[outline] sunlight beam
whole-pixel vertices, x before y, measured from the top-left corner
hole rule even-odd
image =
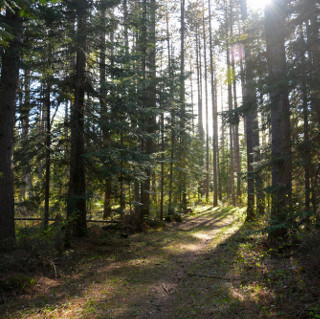
[[[249,9],[255,11],[259,11],[264,9],[266,5],[267,5],[273,1],[271,0],[247,0],[247,4]]]

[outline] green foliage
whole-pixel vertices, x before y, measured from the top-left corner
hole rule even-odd
[[[318,303],[316,306],[312,307],[309,309],[309,313],[310,317],[315,319],[316,318],[320,318],[320,306]]]

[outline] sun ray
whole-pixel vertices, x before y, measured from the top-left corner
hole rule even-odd
[[[247,4],[249,9],[255,11],[259,10],[263,10],[267,4],[268,6],[269,2],[270,4],[272,0],[247,0]]]

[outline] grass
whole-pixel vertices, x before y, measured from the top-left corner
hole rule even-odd
[[[27,278],[35,284],[16,294],[8,295],[0,307],[0,317],[7,318],[252,318],[319,318],[320,314],[319,294],[320,280],[317,247],[311,244],[316,241],[310,237],[309,242],[289,256],[273,253],[269,248],[263,235],[256,231],[259,225],[244,225],[244,209],[225,207],[214,209],[210,207],[200,207],[190,215],[184,217],[183,223],[173,223],[161,228],[133,235],[126,239],[114,234],[100,232],[88,239],[76,242],[74,249],[57,258],[51,256],[60,275],[56,279],[49,265],[38,266],[34,271],[30,270]]]

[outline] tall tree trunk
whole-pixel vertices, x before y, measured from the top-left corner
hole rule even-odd
[[[234,141],[234,131],[233,133],[234,126],[231,120],[229,122],[229,130],[230,152],[230,181],[229,179],[230,187],[230,193],[233,206],[234,204],[235,206],[235,202],[234,181],[234,145],[233,147]],[[232,114],[233,106],[232,88],[232,84],[233,80],[232,81],[233,73],[231,68],[230,57],[230,46],[228,43],[227,48],[227,68],[228,76],[227,74],[228,90],[228,96],[229,114]]]
[[[29,119],[31,106],[30,103],[30,71],[26,68],[24,72],[24,101],[20,105],[20,110],[21,130],[22,128],[21,136],[23,145],[28,145],[29,139]],[[28,199],[31,199],[33,197],[32,188],[32,180],[30,170],[30,163],[28,163],[22,166],[22,174],[21,181],[22,179],[22,184],[20,188],[20,195],[21,199],[26,200],[26,189],[28,192]]]
[[[234,156],[236,175],[236,179],[237,183],[236,188],[237,200],[237,204],[241,204],[241,178],[240,180],[241,172],[240,158],[239,135],[239,116],[237,112],[238,105],[237,98],[237,78],[235,73],[235,75],[233,81],[233,88],[234,108],[235,112],[232,116],[233,129],[234,147]],[[234,50],[232,47],[231,52],[231,64],[232,68],[236,73],[235,69],[235,61]],[[231,37],[233,37],[233,24],[231,24]]]
[[[154,110],[156,106],[156,35],[155,31],[156,7],[155,0],[150,0],[149,9],[149,23],[147,23],[148,14],[147,1],[143,1],[143,19],[150,27],[144,26],[142,32],[142,67],[144,74],[144,90],[142,99],[145,109]],[[154,151],[155,144],[152,137],[149,135],[155,132],[156,120],[153,114],[151,114],[146,116],[143,124],[146,132],[149,136],[144,139],[143,144],[145,152],[149,157],[150,161],[149,166],[146,170],[146,177],[141,186],[141,200],[142,204],[141,209],[141,220],[148,216],[150,212],[151,173],[151,156]]]
[[[76,71],[74,97],[74,104],[71,113],[71,148],[70,175],[67,214],[68,224],[66,235],[66,245],[70,245],[70,237],[72,231],[76,237],[81,237],[87,235],[86,212],[86,191],[85,168],[83,154],[84,156],[84,111],[85,95],[86,73],[86,52],[87,30],[86,24],[88,5],[87,0],[78,0],[76,4],[77,28],[76,33]]]
[[[202,145],[204,144],[204,138],[203,119],[203,115],[202,94],[202,71],[201,50],[201,44],[199,32],[198,27],[196,27],[195,35],[196,47],[196,57],[197,73],[197,77],[198,97],[198,125],[200,141],[201,141]]]
[[[307,2],[310,9],[309,21],[307,21],[308,46],[312,64],[313,68],[312,75],[312,92],[311,97],[312,111],[318,125],[320,126],[320,98],[319,89],[320,83],[319,79],[320,65],[320,50],[319,31],[320,27],[319,16],[319,0],[310,0]],[[320,134],[318,134],[318,143],[320,143]]]
[[[102,133],[102,140],[103,147],[107,148],[109,145],[110,133],[109,135],[108,123],[109,119],[107,113],[107,105],[106,100],[107,96],[106,81],[106,27],[106,2],[102,1],[100,5],[100,48],[99,57],[100,61],[99,65],[100,79],[100,113]],[[103,218],[105,219],[111,216],[112,212],[111,202],[112,194],[112,177],[110,173],[105,181],[104,198],[104,203]]]
[[[213,206],[216,207],[218,206],[218,155],[217,157],[218,151],[218,126],[217,107],[216,87],[215,79],[213,49],[212,31],[211,10],[211,0],[208,0],[209,20],[209,35],[210,57],[210,64],[211,86],[211,94],[212,110],[213,132]]]
[[[204,12],[205,12],[204,7],[204,0],[203,2],[203,15],[202,19],[203,25],[203,44],[204,56],[204,60],[205,92],[205,101],[206,123],[206,172],[205,176],[206,176],[205,180],[206,202],[210,201],[209,200],[209,178],[210,174],[209,165],[209,116],[208,95],[208,74],[207,59],[206,30],[206,26]]]
[[[173,165],[175,157],[174,158],[175,142],[175,117],[174,110],[172,110],[171,113],[171,139],[170,160],[169,185],[169,191],[168,208],[168,212],[170,213],[172,209],[172,205],[173,183]],[[166,14],[166,29],[167,47],[168,65],[169,75],[171,79],[173,78],[173,74],[171,64],[171,46],[170,42],[169,21],[169,12],[167,7]],[[170,83],[170,94],[171,96],[173,92],[171,82]]]
[[[244,98],[243,98],[246,111],[246,115],[245,119],[246,123],[247,164],[248,175],[247,178],[247,216],[246,220],[251,222],[255,217],[255,179],[258,178],[256,173],[254,171],[253,163],[259,159],[259,134],[258,130],[257,107],[256,94],[255,90],[256,84],[254,79],[252,57],[251,51],[247,44],[245,46],[245,87]],[[248,17],[246,0],[240,0],[242,14],[242,18],[245,23]],[[258,207],[261,203],[261,202],[258,195],[257,202]],[[259,206],[258,209],[260,211]]]
[[[202,71],[201,50],[201,44],[199,31],[198,26],[196,26],[195,33],[196,58],[197,78],[198,103],[198,127],[199,137],[201,145],[201,151],[202,153],[202,148],[204,144],[204,139],[203,118],[203,111],[202,90]],[[200,192],[201,199],[203,195],[203,183],[202,179],[201,179],[199,187],[200,189],[199,194]],[[203,169],[203,158],[201,153],[201,156],[200,163],[201,169]]]
[[[50,151],[51,145],[51,111],[50,113],[51,104],[50,95],[51,91],[51,87],[49,83],[47,83],[46,88],[45,97],[46,119],[46,131],[45,144],[46,148],[45,153],[45,191],[44,198],[45,202],[44,209],[44,214],[43,223],[44,229],[47,229],[49,224],[49,218],[50,214],[49,209],[50,209],[49,205],[50,201],[50,178],[51,170],[50,172],[51,160],[51,149]]]
[[[225,161],[225,134],[226,136],[225,127],[225,121],[226,120],[222,119],[221,132],[221,152],[222,162],[224,163]],[[222,84],[220,89],[221,103],[221,110],[222,114],[224,112],[223,95],[223,91]],[[222,180],[220,175],[219,178],[219,188],[220,200],[222,200],[222,195],[223,191],[222,186]],[[221,170],[218,171],[221,173]],[[223,165],[223,166],[224,167],[226,165]],[[221,168],[221,165],[220,166]]]
[[[160,220],[163,220],[163,216],[164,194],[164,171],[165,151],[165,137],[164,118],[164,112],[161,112],[161,156],[161,173],[160,192],[161,192],[160,199]]]
[[[303,133],[304,131],[303,140],[303,161],[305,180],[304,178],[305,194],[305,208],[308,212],[310,210],[311,182],[311,174],[310,174],[312,167],[311,157],[310,150],[310,132],[308,103],[309,99],[308,92],[307,80],[305,74],[301,79],[301,85],[303,109]],[[306,52],[306,44],[304,40],[304,36],[302,31],[300,32],[301,48],[300,55],[302,64],[304,68],[308,68],[307,67],[305,56]]]
[[[192,130],[192,134],[193,136],[195,132],[194,127],[194,100],[193,83],[193,79],[192,62],[190,57],[190,88],[191,104],[191,108],[192,108],[191,112],[192,120],[191,118],[192,126],[191,124]]]
[[[310,196],[311,192],[310,185],[310,174],[311,162],[310,147],[309,124],[308,98],[307,89],[306,84],[304,78],[303,81],[302,85],[303,105],[303,117],[304,125],[303,123],[304,131],[304,162],[305,184],[305,207],[308,212],[310,209]]]
[[[186,144],[186,135],[185,128],[186,118],[185,95],[185,0],[181,0],[181,28],[180,33],[181,31],[180,52],[180,90],[179,95],[181,107],[180,114],[180,163],[181,167],[180,174],[180,196],[182,196],[181,207],[182,211],[186,211],[187,207],[187,203],[186,174],[184,170],[186,167],[186,154],[185,150]]]
[[[16,95],[18,86],[21,48],[22,20],[19,15],[18,10],[12,11],[7,9],[6,14],[3,21],[7,27],[6,31],[13,35],[8,41],[8,46],[4,51],[2,56],[0,86],[0,204],[0,250],[13,248],[15,241],[14,212],[14,188],[13,165],[12,161],[13,155],[13,140],[15,119]]]
[[[274,0],[265,10],[265,35],[267,47],[267,59],[269,74],[269,90],[271,101],[271,114],[272,140],[271,144],[272,150],[272,209],[271,214],[272,224],[281,225],[287,221],[291,206],[292,180],[291,153],[291,139],[290,116],[288,93],[286,78],[287,73],[285,47],[285,38],[284,34],[285,26],[285,1],[281,0]],[[284,238],[287,234],[287,230],[284,226],[274,228],[269,234],[270,239]]]
[[[243,59],[240,59],[240,72],[241,88],[242,100],[244,101],[246,94],[246,84],[245,75]],[[246,135],[247,137],[247,132],[246,117],[244,117],[243,122],[243,128],[245,139],[244,138],[245,148],[247,148],[247,140]]]

